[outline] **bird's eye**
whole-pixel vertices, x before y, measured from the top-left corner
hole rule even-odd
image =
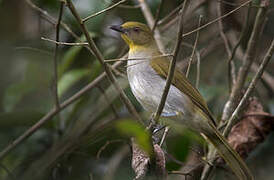
[[[134,27],[133,30],[135,32],[140,32],[140,28],[138,27]]]

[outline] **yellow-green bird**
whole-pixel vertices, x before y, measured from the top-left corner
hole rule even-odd
[[[151,113],[155,113],[160,102],[163,91],[166,84],[166,80],[168,73],[170,61],[167,57],[161,56],[162,54],[159,49],[153,36],[153,33],[147,25],[137,22],[128,22],[117,26],[111,26],[111,29],[120,32],[122,37],[129,47],[128,59],[133,59],[135,58],[139,60],[129,60],[128,62],[127,73],[130,86],[132,91],[136,98],[144,108]],[[214,145],[218,152],[223,158],[238,178],[242,180],[249,180],[253,178],[246,164],[237,153],[229,145],[222,135],[217,131],[214,119],[211,114],[204,99],[196,88],[194,88],[184,75],[177,69],[176,69],[163,111],[162,116],[166,116],[171,118],[193,130],[202,134],[210,142]],[[144,61],[139,61],[142,57]]]

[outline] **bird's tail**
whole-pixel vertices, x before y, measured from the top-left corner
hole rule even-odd
[[[204,133],[203,136],[204,134],[207,138],[214,146],[217,150],[220,156],[225,160],[228,165],[239,179],[242,180],[253,180],[253,177],[249,169],[246,164],[235,150],[234,151],[224,138],[216,129],[214,126],[213,128],[211,128],[214,130],[208,133]]]

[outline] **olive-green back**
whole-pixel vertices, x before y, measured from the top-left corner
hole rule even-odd
[[[184,75],[180,72],[178,68],[176,66],[175,70],[174,75],[172,82],[172,86],[173,85],[190,98],[195,105],[201,109],[212,122],[215,126],[216,125],[215,121],[210,112],[204,99],[196,88],[191,85],[191,84]],[[150,62],[151,67],[162,77],[166,79],[168,75],[169,67],[171,61],[168,58],[164,57],[159,57],[152,59]]]

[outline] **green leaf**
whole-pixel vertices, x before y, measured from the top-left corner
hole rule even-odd
[[[120,133],[129,137],[135,137],[137,142],[143,150],[149,154],[150,156],[152,153],[152,143],[150,138],[150,134],[145,129],[145,128],[136,122],[132,120],[128,119],[124,119],[126,120],[121,120],[116,123],[116,127],[117,129]]]
[[[91,72],[90,69],[75,69],[77,70],[72,70],[64,74],[58,82],[58,94],[60,97],[71,87],[80,80],[89,75],[90,75]]]

